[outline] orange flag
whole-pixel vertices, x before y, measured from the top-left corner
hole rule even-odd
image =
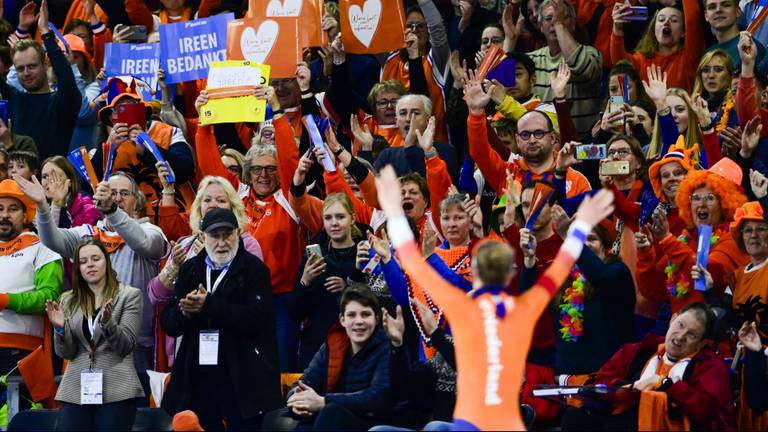
[[[55,395],[57,388],[54,379],[53,369],[51,361],[51,354],[44,351],[42,345],[18,362],[18,367],[21,375],[33,401],[37,402]]]
[[[227,50],[226,54],[228,60],[248,60],[261,64],[271,65],[270,77],[275,78],[292,78],[296,76],[296,66],[301,60],[301,53],[298,36],[298,19],[289,17],[278,17],[274,18],[248,18],[230,21],[228,25],[227,36]]]
[[[323,4],[322,0],[249,0],[249,9],[246,15],[248,18],[283,17],[294,17],[298,18],[301,30],[300,37],[300,43],[302,48],[323,46],[327,44],[327,39],[321,27]]]
[[[402,2],[390,0],[340,0],[339,4],[340,12],[340,23],[343,41],[346,52],[354,54],[375,54],[397,50],[404,47],[405,17]]]

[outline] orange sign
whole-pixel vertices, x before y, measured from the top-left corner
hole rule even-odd
[[[340,0],[339,4],[340,10],[341,32],[346,52],[354,54],[374,54],[393,51],[404,47],[405,15],[401,1],[385,0]],[[382,4],[386,2],[386,7]]]
[[[300,43],[302,48],[323,46],[327,44],[327,38],[321,27],[323,4],[323,0],[249,0],[249,9],[246,15],[248,18],[255,17],[259,18],[272,17],[296,17],[299,21],[299,25],[302,30],[300,35],[301,39]]]
[[[271,65],[271,78],[292,78],[296,76],[296,66],[301,60],[301,53],[298,37],[298,19],[289,17],[263,18],[248,18],[230,21],[227,30],[227,60],[249,60],[258,64]]]

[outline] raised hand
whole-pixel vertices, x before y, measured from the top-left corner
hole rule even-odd
[[[382,326],[385,330],[393,346],[398,347],[402,346],[405,327],[401,306],[397,304],[395,317],[390,315],[385,308],[382,308]]]
[[[311,78],[311,72],[306,62],[302,62],[297,65],[296,74],[297,79],[301,91],[306,92],[310,90]]]
[[[418,59],[420,57],[419,48],[419,38],[417,34],[410,29],[406,29],[404,36],[405,43],[406,47],[406,51],[410,60]]]
[[[354,137],[360,144],[363,151],[371,151],[374,140],[373,134],[371,132],[367,124],[360,125],[358,118],[355,114],[351,114],[350,121],[351,131]]]
[[[762,350],[762,344],[761,339],[757,331],[754,323],[744,322],[738,333],[739,341],[749,350],[754,352],[758,352]]]
[[[760,172],[752,169],[750,169],[750,183],[752,191],[755,196],[758,200],[768,195],[768,178]]]
[[[622,2],[615,3],[612,11],[613,29],[613,33],[619,36],[623,36],[623,27],[627,22],[626,17],[632,14],[631,10],[627,4]]]
[[[382,231],[382,238],[377,237],[373,233],[369,232],[368,235],[368,242],[374,250],[376,254],[380,256],[383,264],[385,264],[389,262],[392,256],[391,254],[390,243],[387,238],[386,231]]]
[[[45,310],[49,320],[54,327],[59,328],[64,327],[65,320],[63,312],[58,302],[47,300],[45,304]]]
[[[696,265],[691,268],[691,278],[694,280],[698,280],[702,278],[705,280],[706,290],[712,289],[713,285],[713,279],[711,274],[706,268]]]
[[[517,23],[514,19],[513,11],[515,6],[510,2],[508,2],[503,11],[502,16],[501,23],[504,31],[505,39],[511,42],[513,46],[519,38],[520,30],[517,25]]]
[[[18,175],[17,174],[14,178],[22,192],[40,208],[47,208],[47,204],[44,187],[40,183],[36,176],[32,176],[31,181],[24,178]]]
[[[48,195],[51,199],[53,204],[59,207],[63,207],[66,205],[66,201],[70,191],[71,181],[65,176],[52,171],[47,175],[44,188]]]
[[[571,76],[571,70],[564,58],[560,64],[557,71],[550,73],[550,85],[553,91],[554,97],[560,99],[566,96],[565,90]]]
[[[434,150],[434,146],[435,118],[434,116],[431,116],[425,129],[423,133],[419,132],[417,129],[412,127],[416,135],[417,141],[421,149],[426,153],[432,152]]]
[[[755,63],[757,52],[750,33],[746,31],[742,31],[739,36],[738,49],[742,64],[741,77],[752,77],[754,74]]]
[[[651,232],[656,241],[660,241],[666,237],[669,233],[669,225],[667,217],[666,212],[659,207],[654,212],[652,215],[652,223],[648,225]]]
[[[422,254],[424,258],[427,258],[433,254],[437,243],[437,235],[429,222],[425,222],[422,234],[422,242],[421,244]]]
[[[564,240],[567,236],[570,225],[572,221],[572,218],[568,216],[564,209],[559,205],[556,204],[551,207],[551,216],[555,232]]]
[[[612,190],[602,189],[592,196],[586,196],[579,207],[575,216],[576,220],[586,223],[592,228],[598,224],[605,218],[613,212],[614,208],[614,199]]]
[[[723,154],[728,157],[734,158],[742,149],[742,139],[743,131],[740,125],[735,127],[727,127],[721,132],[719,136],[722,140]]]
[[[666,101],[667,91],[667,73],[662,71],[660,67],[655,65],[651,65],[647,69],[648,80],[643,82],[644,89],[650,98],[652,99],[658,110],[662,110],[668,106]]]
[[[748,121],[742,134],[740,155],[747,160],[751,157],[759,142],[763,126],[762,126],[760,116],[756,116]]]
[[[48,9],[47,0],[42,0],[40,5],[40,9],[38,15],[38,30],[42,36],[50,32],[49,15]]]
[[[468,78],[467,65],[466,60],[462,63],[460,56],[459,51],[455,50],[451,53],[449,60],[450,70],[454,80],[453,87],[457,89],[463,89],[465,83]]]
[[[520,247],[523,253],[524,261],[526,268],[531,268],[535,266],[536,260],[537,241],[531,230],[525,228],[521,228],[519,232],[520,238]]]
[[[576,152],[576,148],[580,143],[572,141],[567,143],[558,151],[556,161],[556,171],[560,172],[564,172],[570,167],[575,164],[579,163],[575,156]]]
[[[208,103],[209,97],[208,99],[208,94],[206,90],[202,90],[196,99],[194,104],[196,112],[199,114],[202,106]]]
[[[294,185],[298,186],[304,183],[307,174],[311,168],[314,163],[312,155],[311,150],[307,150],[301,158],[294,174],[293,181]]]
[[[308,287],[312,284],[312,282],[324,272],[326,268],[326,264],[323,258],[318,256],[314,254],[310,254],[303,271],[300,281],[303,286]]]
[[[416,299],[414,298],[410,298],[410,303],[418,309],[422,324],[424,329],[425,335],[430,336],[437,330],[438,326],[433,313],[428,307]]]
[[[172,174],[172,170],[167,162],[162,162],[158,161],[155,165],[158,173],[158,177],[164,190],[171,191],[169,190],[174,190],[174,183],[167,181]]]
[[[483,215],[480,206],[480,194],[476,195],[474,199],[467,194],[463,202],[463,208],[468,214],[471,221],[474,232],[477,237],[483,237]]]
[[[469,79],[465,84],[465,99],[471,115],[480,115],[485,113],[485,108],[491,100],[491,96],[482,88],[482,79],[474,74],[474,70],[469,70]]]
[[[19,13],[19,22],[18,26],[20,30],[27,31],[38,21],[38,14],[35,13],[36,6],[36,2],[30,1],[23,6]]]

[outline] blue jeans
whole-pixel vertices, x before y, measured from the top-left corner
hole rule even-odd
[[[280,367],[280,372],[303,372],[297,370],[298,350],[298,344],[300,327],[299,323],[294,320],[290,317],[289,310],[291,304],[294,300],[295,295],[293,292],[274,294],[273,301],[276,323],[276,332],[279,355]]]

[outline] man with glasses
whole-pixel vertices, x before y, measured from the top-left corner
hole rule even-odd
[[[442,87],[444,83],[450,52],[447,35],[441,15],[432,0],[418,0],[418,6],[407,9],[405,37],[406,48],[392,53],[385,63],[382,73],[382,80],[398,80],[412,93],[425,95],[433,101],[433,111],[436,121],[435,142],[448,143],[448,136],[445,120],[445,104]]]
[[[94,225],[83,225],[73,228],[59,228],[53,219],[42,187],[36,179],[29,181],[18,179],[20,187],[37,208],[36,222],[41,242],[52,250],[69,259],[73,259],[78,244],[84,237],[98,238],[106,247],[118,278],[124,284],[140,289],[143,294],[145,304],[140,332],[137,337],[134,359],[136,369],[145,391],[149,395],[149,379],[145,370],[153,369],[154,325],[154,310],[150,305],[147,289],[148,282],[157,275],[159,262],[168,252],[168,243],[161,229],[144,216],[144,196],[135,180],[126,173],[114,172],[109,179],[98,184],[93,200],[106,217]]]
[[[554,128],[552,121],[544,112],[535,110],[524,113],[517,122],[516,142],[520,153],[518,158],[513,157],[510,162],[506,162],[491,147],[487,137],[487,132],[485,108],[490,100],[490,95],[484,91],[479,82],[469,82],[465,89],[466,100],[470,115],[467,120],[469,133],[468,138],[470,155],[477,164],[486,181],[499,197],[503,195],[507,186],[508,171],[521,185],[540,179],[551,182],[555,175],[565,176],[567,198],[592,189],[584,175],[570,167],[561,173],[556,172],[556,155],[555,148],[556,138],[553,134]]]
[[[567,85],[565,98],[572,102],[571,115],[579,134],[584,140],[589,139],[591,126],[599,119],[599,113],[602,102],[601,86],[602,58],[596,47],[581,44],[575,40],[573,35],[576,28],[576,13],[569,0],[545,0],[539,7],[538,15],[541,29],[548,45],[528,54],[536,65],[534,93],[542,96],[543,100],[549,101],[555,99],[550,84],[550,73],[557,70],[561,62],[565,61],[571,70],[571,78]]]

